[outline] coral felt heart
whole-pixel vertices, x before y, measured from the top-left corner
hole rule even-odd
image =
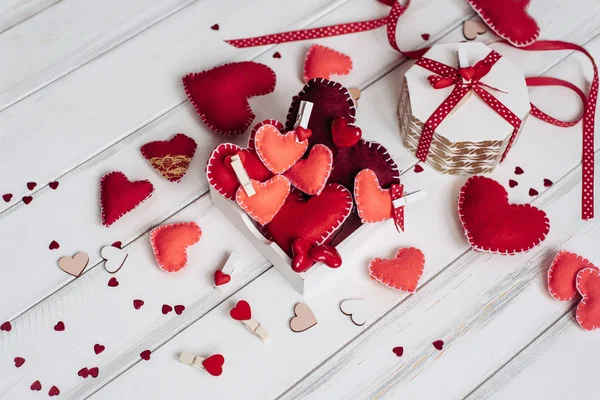
[[[264,125],[256,131],[254,144],[256,152],[263,163],[273,174],[281,174],[286,171],[302,157],[308,148],[308,140],[298,141],[294,130],[283,134],[274,125]]]
[[[290,181],[293,186],[305,193],[311,195],[317,195],[321,193],[325,186],[332,170],[333,156],[332,151],[326,146],[318,144],[312,148],[307,158],[299,160],[288,170],[284,174]]]
[[[370,223],[377,222],[392,218],[393,214],[392,196],[389,189],[382,189],[379,184],[377,177],[373,171],[369,169],[364,169],[356,175],[354,186],[354,196],[357,207],[357,211],[362,223]]]
[[[166,179],[172,182],[179,183],[186,173],[197,148],[196,142],[191,138],[179,132],[168,141],[156,141],[145,144],[140,149],[142,154],[150,163],[153,168],[157,171]]]
[[[400,177],[398,167],[385,148],[385,147],[375,142],[371,142],[361,139],[357,144],[351,147],[339,148],[334,156],[333,167],[328,183],[338,183],[353,191],[354,184],[356,175],[364,169],[370,169],[376,174],[378,181],[382,188],[389,188],[391,184],[400,182]]]
[[[470,245],[476,250],[504,254],[513,254],[527,251],[539,244],[544,240],[550,229],[550,224],[545,212],[528,204],[508,204],[508,191],[501,184],[494,180],[483,176],[473,176],[463,185],[459,197],[458,207],[459,217]]]
[[[150,234],[150,239],[157,264],[164,272],[177,272],[186,266],[187,262],[187,248],[193,245],[199,241],[202,233],[201,228],[194,222],[186,222],[184,223],[177,223],[160,226],[152,230]]]
[[[378,281],[387,286],[394,289],[414,293],[417,287],[424,268],[425,260],[424,254],[417,248],[412,247],[399,249],[393,259],[383,259],[377,258],[371,261],[369,265],[369,270],[371,278]]]
[[[239,300],[235,307],[230,310],[230,315],[233,319],[241,321],[250,320],[252,317],[251,309],[249,303],[244,300]]]
[[[332,139],[334,143],[337,147],[349,147],[353,146],[361,139],[362,135],[362,130],[358,127],[349,124],[347,120],[343,117],[339,117],[334,119],[331,129],[332,133]]]
[[[549,292],[553,298],[562,301],[572,300],[577,295],[576,282],[576,277],[578,272],[585,268],[590,268],[599,269],[588,260],[576,254],[562,250],[554,258],[548,272],[547,279]]]
[[[236,201],[241,208],[253,219],[261,225],[264,225],[272,221],[283,205],[290,192],[290,183],[288,179],[280,174],[263,183],[255,180],[250,180],[256,192],[253,196],[248,196],[242,187],[238,188],[236,195]]]
[[[596,268],[585,268],[578,272],[576,279],[576,287],[582,298],[576,309],[576,317],[577,321],[582,328],[589,331],[600,328],[600,271]]]
[[[100,197],[102,222],[107,228],[111,225],[151,196],[154,190],[152,183],[146,180],[130,182],[123,172],[115,171],[106,174],[101,178],[100,185]]]
[[[355,118],[356,110],[353,98],[347,89],[338,83],[320,78],[309,80],[299,94],[293,97],[291,105],[286,118],[286,130],[292,130],[295,124],[301,101],[313,102],[313,108],[307,128],[311,129],[312,134],[309,140],[309,145],[324,144],[334,151],[335,145],[332,139],[331,129],[334,119],[338,117],[343,117],[351,124],[355,122]]]
[[[276,82],[275,73],[265,65],[253,62],[239,62],[222,65],[199,73],[192,73],[185,76],[182,80],[188,98],[206,125],[214,131],[226,135],[242,134],[249,127],[255,116],[248,102],[249,97],[264,95],[270,93],[274,90]]]
[[[272,119],[266,119],[256,124],[252,130],[249,137],[248,146],[249,149],[255,149],[255,137],[256,133],[262,126],[266,125],[270,125],[275,126],[280,133],[284,133],[284,125],[280,121]]]
[[[347,75],[352,69],[352,60],[349,56],[330,48],[320,45],[315,44],[310,47],[306,55],[304,66],[304,81],[307,82],[312,79],[317,78],[321,78],[330,79],[330,75]]]
[[[256,153],[253,149],[243,149],[236,145],[231,143],[223,143],[216,147],[213,151],[207,163],[206,172],[207,180],[215,190],[225,197],[231,200],[235,200],[235,196],[240,184],[230,164],[227,160],[231,156],[240,153],[240,158],[243,158],[242,162],[244,167],[250,178],[262,182],[270,179],[273,175],[262,163]]]
[[[300,191],[292,191],[279,212],[271,222],[262,229],[265,235],[280,246],[282,250],[292,257],[292,244],[297,239],[303,239],[314,245],[320,245],[327,241],[331,236],[344,222],[351,212],[353,202],[350,192],[342,186],[337,184],[328,184],[320,195],[310,197],[307,201]]]
[[[517,47],[531,44],[539,37],[540,29],[536,22],[527,12],[530,0],[514,0],[508,1],[486,0],[466,0],[490,28],[494,32],[501,37]]]
[[[202,365],[207,372],[211,375],[216,376],[220,376],[222,373],[222,369],[224,362],[224,357],[220,354],[214,354],[207,358],[202,361]]]

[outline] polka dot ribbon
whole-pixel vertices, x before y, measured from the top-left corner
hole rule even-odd
[[[398,207],[394,207],[392,214],[395,226],[398,232],[404,231],[404,205]],[[391,184],[390,189],[391,194],[392,198],[392,202],[395,200],[402,198],[403,194],[403,188],[404,188],[402,184]]]

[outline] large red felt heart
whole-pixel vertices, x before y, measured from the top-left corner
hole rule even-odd
[[[207,358],[202,361],[202,365],[207,372],[211,375],[216,376],[220,376],[222,373],[222,369],[224,362],[224,357],[220,354],[214,354]]]
[[[334,150],[336,147],[333,141],[331,131],[332,124],[335,118],[340,117],[344,118],[351,124],[355,122],[355,118],[356,110],[353,98],[347,89],[338,83],[320,78],[309,80],[299,94],[293,97],[286,121],[286,130],[293,130],[295,124],[301,101],[313,102],[313,107],[308,126],[312,133],[309,139],[310,146],[317,144],[323,144]]]
[[[319,195],[323,190],[332,171],[333,156],[331,150],[326,146],[318,144],[313,147],[307,158],[300,160],[287,171],[285,172],[285,176],[289,179],[292,185],[308,195]]]
[[[508,1],[486,0],[466,0],[490,28],[495,33],[517,47],[531,44],[539,37],[540,29],[536,22],[527,12],[530,0],[512,0]]]
[[[481,176],[473,176],[467,180],[460,192],[458,205],[459,217],[470,245],[476,250],[504,254],[513,254],[527,251],[539,244],[544,240],[550,229],[550,224],[545,212],[528,204],[508,204],[508,194],[505,188],[495,180]]]
[[[223,143],[216,147],[207,162],[206,172],[207,180],[221,195],[235,202],[235,197],[237,190],[240,186],[237,178],[231,166],[227,161],[228,157],[240,153],[244,156],[241,156],[243,165],[250,178],[262,182],[270,179],[273,175],[262,163],[254,149],[243,149],[236,145],[231,143]]]
[[[350,192],[342,186],[337,184],[328,184],[320,195],[310,197],[307,201],[301,192],[295,190],[289,195],[281,209],[272,221],[263,228],[265,235],[279,245],[289,256],[293,258],[292,245],[296,239],[303,239],[314,245],[320,245],[327,241],[332,235],[343,223],[350,214],[353,202]]]
[[[145,144],[140,149],[142,154],[150,163],[153,168],[169,181],[177,183],[181,181],[188,169],[197,147],[196,142],[191,138],[179,132],[168,141],[156,141]]]
[[[182,80],[188,98],[206,125],[214,131],[226,135],[242,134],[249,127],[255,116],[248,102],[249,97],[264,95],[270,93],[274,90],[276,82],[276,75],[270,68],[265,65],[253,62],[240,62],[222,65],[199,73],[192,73],[185,76]]]
[[[150,239],[156,260],[160,268],[166,272],[177,272],[186,266],[187,262],[187,248],[198,242],[201,236],[202,232],[199,226],[194,222],[187,222],[183,223],[177,223],[160,226],[151,231],[150,235]]]
[[[123,172],[115,171],[106,174],[101,178],[100,185],[100,196],[102,223],[107,227],[111,225],[151,196],[154,190],[152,183],[146,180],[130,182]]]
[[[424,268],[425,260],[424,254],[417,248],[412,247],[399,249],[393,259],[383,259],[377,258],[371,261],[369,265],[369,270],[371,278],[378,281],[387,286],[394,289],[414,293],[417,287]]]
[[[306,55],[304,67],[304,81],[307,82],[314,78],[322,78],[329,79],[331,75],[347,75],[351,70],[353,65],[350,57],[333,49],[320,45],[315,44],[310,47]]]
[[[585,268],[578,272],[576,280],[576,287],[582,298],[576,310],[576,318],[580,326],[587,331],[600,328],[600,271],[596,268]]]
[[[585,268],[591,268],[598,269],[588,260],[576,254],[562,250],[555,256],[549,269],[547,277],[548,287],[551,296],[558,300],[563,301],[571,300],[577,295],[576,282],[576,277],[578,272]]]
[[[233,319],[241,321],[250,320],[252,316],[251,310],[250,306],[248,302],[244,300],[239,300],[235,307],[230,310],[230,315]]]

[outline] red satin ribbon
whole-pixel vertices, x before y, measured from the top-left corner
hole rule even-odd
[[[564,127],[573,126],[583,119],[583,127],[582,162],[583,166],[582,179],[582,217],[585,221],[594,217],[594,125],[598,91],[598,69],[592,56],[581,46],[571,43],[561,41],[539,40],[532,44],[517,48],[528,51],[563,50],[577,51],[586,55],[593,64],[594,76],[588,97],[578,88],[570,83],[559,79],[547,77],[533,77],[525,79],[528,86],[559,86],[567,88],[576,92],[582,100],[584,107],[583,115],[575,121],[561,121],[548,115],[532,104],[531,115],[557,126]],[[398,1],[390,0],[378,0],[382,3],[392,7],[388,16],[374,20],[342,24],[325,27],[293,31],[252,38],[229,40],[225,41],[238,48],[275,44],[303,40],[322,38],[372,30],[386,25],[388,41],[393,49],[408,57],[418,59],[430,49],[426,48],[413,51],[402,51],[399,47],[396,40],[396,30],[399,18],[410,5],[410,0],[403,6]],[[499,41],[504,44],[513,45],[505,41]]]
[[[398,232],[404,231],[404,206],[395,207],[393,206],[392,214],[395,226]],[[392,205],[394,200],[402,198],[403,194],[403,188],[404,188],[402,184],[391,184],[390,189],[392,200]]]

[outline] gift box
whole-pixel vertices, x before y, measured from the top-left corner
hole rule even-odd
[[[528,92],[523,72],[506,58],[482,43],[436,44],[405,73],[398,111],[401,133],[405,146],[422,161],[428,164],[440,172],[450,174],[476,174],[492,172],[515,143],[531,110]]]

